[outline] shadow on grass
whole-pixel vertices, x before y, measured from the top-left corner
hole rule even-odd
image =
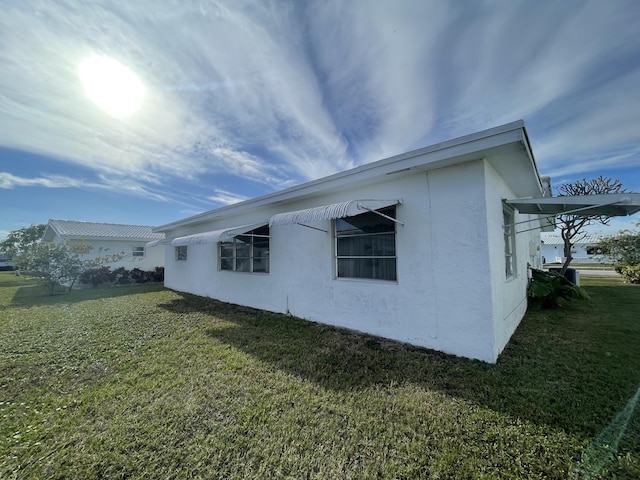
[[[593,304],[570,304],[557,311],[529,312],[495,366],[368,335],[187,294],[179,294],[182,298],[160,306],[174,313],[199,312],[225,321],[215,323],[207,332],[210,337],[241,350],[303,380],[314,382],[326,389],[355,390],[377,385],[383,388],[409,384],[425,389],[434,390],[535,423],[591,437],[604,428],[631,396],[640,382],[640,364],[636,354],[640,330],[624,321],[619,332],[610,324],[592,326],[586,318],[595,311]],[[591,291],[595,301],[613,293],[606,287],[601,291]],[[626,292],[614,287],[618,296],[637,298],[638,290]],[[608,331],[611,341],[601,341]],[[618,352],[613,353],[611,344],[617,344]]]
[[[73,303],[97,299],[118,297],[163,290],[165,286],[161,283],[136,284],[121,286],[113,286],[94,288],[78,289],[70,291],[62,287],[57,288],[52,296],[48,287],[41,284],[32,279],[20,281],[17,289],[10,302],[4,306],[0,305],[0,308],[25,307]]]

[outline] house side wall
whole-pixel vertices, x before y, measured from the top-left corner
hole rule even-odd
[[[529,276],[528,264],[535,268],[541,268],[540,239],[539,221],[536,216],[522,215],[515,211],[515,222],[532,221],[516,225],[515,246],[515,275],[507,279],[505,271],[505,246],[503,226],[503,200],[516,197],[514,192],[510,190],[504,181],[487,161],[485,168],[488,188],[486,192],[487,218],[486,224],[490,226],[488,235],[491,272],[491,292],[493,309],[494,353],[495,359],[501,353],[527,311],[527,288]]]
[[[86,240],[86,243],[92,247],[91,251],[81,257],[86,260],[94,259],[100,257],[124,253],[125,257],[116,262],[105,263],[105,265],[110,267],[112,270],[121,267],[128,269],[138,268],[142,270],[153,270],[155,267],[164,265],[164,250],[163,246],[158,246],[146,249],[144,257],[135,257],[132,255],[134,247],[144,247],[147,241],[131,241],[109,240]],[[60,241],[58,236],[56,242]]]
[[[283,204],[246,215],[198,227],[198,231],[212,230],[250,223],[277,213],[355,199],[404,199],[397,209],[397,218],[406,225],[397,225],[396,245],[398,278],[396,282],[335,278],[334,241],[331,221],[315,222],[311,226],[327,230],[322,232],[298,225],[277,226],[270,230],[270,274],[251,274],[219,270],[216,244],[188,246],[187,261],[176,261],[173,247],[167,247],[165,257],[165,285],[170,288],[261,309],[290,314],[318,322],[340,326],[468,357],[495,361],[492,330],[490,284],[486,279],[490,270],[487,243],[484,164],[481,160],[425,173],[411,173],[405,177],[340,193],[334,193],[293,204]],[[195,231],[175,231],[167,233],[169,239]]]
[[[439,344],[444,346],[441,350],[458,354],[491,362],[495,361],[493,354],[493,339],[491,313],[491,291],[488,277],[490,269],[488,256],[485,193],[484,162],[480,160],[452,168],[441,169],[428,173],[432,224],[433,252],[431,265],[434,289],[436,293]]]

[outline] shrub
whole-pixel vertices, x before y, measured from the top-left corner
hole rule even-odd
[[[111,280],[117,284],[122,285],[131,283],[130,277],[130,273],[127,269],[123,267],[119,267],[112,272],[112,278]]]
[[[109,266],[105,266],[96,268],[84,271],[80,276],[80,281],[83,283],[89,283],[95,288],[99,285],[103,283],[111,281],[112,277],[112,273]]]
[[[155,267],[154,271],[144,271],[140,269],[136,268],[132,269],[130,275],[132,280],[137,283],[158,282],[162,282],[164,279],[164,267]]]
[[[120,285],[124,285],[133,283],[162,282],[164,279],[164,267],[157,267],[152,271],[145,271],[138,268],[135,268],[130,271],[123,267],[119,267],[111,272],[110,267],[106,266],[104,267],[95,268],[85,271],[80,277],[80,281],[85,284],[90,284],[96,287],[101,284],[111,282]]]
[[[636,284],[640,284],[640,265],[617,264],[614,269],[623,276],[623,281],[626,283]]]
[[[551,308],[559,306],[558,300],[561,298],[568,300],[575,299],[589,299],[587,293],[581,288],[574,284],[565,277],[556,272],[549,272],[535,269],[531,269],[532,277],[528,289],[528,297],[531,302],[543,308]]]
[[[146,272],[138,268],[134,268],[133,270],[132,268],[130,275],[132,280],[136,283],[144,283],[148,281],[147,278]]]
[[[163,282],[164,280],[164,267],[155,267],[155,269],[153,273],[153,281],[158,282]]]

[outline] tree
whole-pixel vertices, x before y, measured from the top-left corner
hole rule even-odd
[[[42,279],[49,286],[49,293],[53,294],[56,286],[62,284],[67,285],[70,291],[83,271],[97,268],[103,264],[117,261],[125,257],[124,253],[100,257],[92,259],[83,259],[84,255],[93,249],[85,241],[53,243],[42,242],[42,237],[46,228],[45,224],[36,224],[9,233],[6,240],[0,242],[0,248],[9,256],[13,258],[17,266],[31,276]]]
[[[587,237],[587,232],[583,231],[585,227],[596,222],[608,226],[611,216],[591,215],[587,213],[576,213],[574,214],[564,214],[557,217],[557,223],[560,229],[564,245],[564,253],[565,261],[560,272],[563,276],[572,261],[572,251],[574,244]],[[562,184],[557,189],[558,196],[566,196],[600,194],[622,193],[626,192],[620,180],[601,176],[590,180],[585,179],[576,181],[572,183]]]
[[[608,253],[616,262],[615,269],[623,275],[625,282],[632,283],[640,283],[640,221],[635,226],[639,229],[634,232],[629,230],[622,230],[618,235],[602,240],[597,246]]]
[[[31,246],[40,242],[46,228],[46,224],[32,224],[31,226],[22,228],[18,230],[12,231],[8,234],[6,239],[0,243],[0,250],[4,251],[11,258],[16,259]]]
[[[86,262],[81,259],[82,255],[89,252],[92,248],[84,242],[71,244],[67,242],[59,243],[47,243],[41,242],[33,244],[24,250],[18,258],[20,268],[26,271],[31,276],[42,279],[48,286],[50,295],[53,295],[56,286],[60,284],[69,284],[69,290],[73,287],[78,277],[86,268]]]
[[[92,259],[82,259],[83,255],[89,253],[93,248],[82,240],[78,242],[68,242],[54,243],[44,242],[36,243],[25,249],[18,258],[20,266],[28,274],[34,277],[42,279],[48,286],[50,295],[53,295],[56,285],[66,285],[70,291],[82,273],[88,270],[95,269],[106,263],[118,261],[124,257],[124,253],[99,257]]]

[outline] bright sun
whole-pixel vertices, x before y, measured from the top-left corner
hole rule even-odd
[[[144,95],[143,84],[133,72],[116,60],[102,56],[94,56],[82,62],[79,67],[79,73],[88,97],[105,111],[116,116],[123,116],[128,115],[136,111],[142,103]]]

